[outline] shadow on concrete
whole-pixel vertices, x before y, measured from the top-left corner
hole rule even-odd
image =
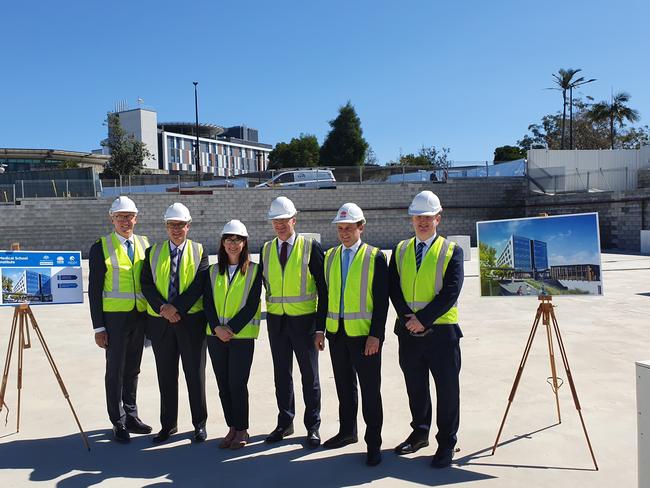
[[[489,458],[494,458],[497,454],[492,454],[493,445],[483,449],[454,460],[454,464],[461,466],[482,466],[527,468],[532,469],[557,470],[584,471],[597,471],[593,468],[564,467],[560,466],[536,465],[512,464],[493,463],[481,462],[474,462],[474,460]],[[532,431],[528,433],[514,436],[512,439],[501,442],[497,445],[497,449],[502,446],[524,439],[531,439],[533,435],[560,425],[561,424],[557,422],[548,426]]]
[[[637,293],[637,295],[641,296],[650,297],[650,292],[645,292],[641,293]]]
[[[60,488],[88,487],[106,480],[124,478],[124,484],[137,480],[138,486],[163,487],[172,482],[180,486],[198,486],[277,487],[303,483],[315,487],[356,486],[384,479],[410,482],[430,486],[439,486],[495,478],[488,475],[454,467],[436,471],[429,466],[429,458],[400,458],[389,451],[383,451],[383,464],[373,468],[365,466],[365,455],[361,442],[359,452],[338,454],[334,451],[304,449],[301,444],[303,437],[290,438],[276,447],[264,444],[262,436],[253,437],[249,445],[238,451],[218,449],[218,438],[202,444],[190,444],[191,431],[173,436],[168,444],[152,445],[151,436],[134,436],[129,444],[121,445],[111,441],[112,433],[109,429],[88,432],[92,451],[85,451],[78,434],[56,438],[17,440],[0,444],[0,469],[16,469],[31,470],[28,480],[49,482]]]

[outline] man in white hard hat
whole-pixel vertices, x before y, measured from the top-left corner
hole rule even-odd
[[[130,433],[147,434],[153,430],[139,419],[136,401],[137,386],[143,348],[146,319],[146,303],[141,292],[140,277],[146,249],[150,246],[147,237],[133,234],[137,221],[138,209],[130,198],[122,196],[113,201],[109,211],[109,218],[114,231],[99,239],[91,248],[89,254],[89,279],[88,294],[96,344],[105,350],[106,362],[105,381],[106,401],[109,418],[113,426],[114,440],[125,443],[130,441]]]
[[[365,219],[362,211],[355,203],[345,203],[338,211],[332,223],[336,224],[338,237],[341,245],[328,250],[325,256],[324,269],[328,292],[327,316],[319,320],[315,340],[316,348],[322,351],[325,347],[324,335],[325,331],[330,345],[330,353],[339,402],[339,432],[322,444],[327,449],[339,448],[358,441],[357,432],[357,413],[358,409],[357,376],[361,390],[363,415],[366,425],[365,439],[367,446],[366,465],[375,466],[381,462],[381,432],[383,421],[381,390],[381,345],[384,339],[386,317],[388,312],[389,294],[387,263],[383,252],[377,248],[362,242],[361,237],[365,227]]]
[[[147,301],[147,336],[152,340],[161,399],[161,430],[153,439],[154,443],[164,442],[177,431],[179,356],[182,362],[188,392],[195,442],[204,442],[208,436],[205,427],[207,416],[205,385],[206,344],[205,326],[207,321],[203,309],[202,294],[209,264],[208,255],[201,244],[187,238],[192,220],[189,210],[181,203],[173,203],[163,215],[169,239],[153,245],[147,251],[142,273],[142,289]]]
[[[318,370],[318,352],[315,347],[314,338],[317,313],[321,317],[326,313],[326,286],[323,274],[323,250],[317,241],[295,234],[297,209],[288,197],[281,196],[272,201],[268,214],[277,237],[265,243],[260,252],[260,265],[266,289],[267,322],[274,369],[274,378],[278,411],[277,427],[266,437],[266,443],[275,443],[294,433],[293,422],[295,411],[292,371],[294,353],[300,369],[305,406],[304,423],[307,430],[307,446],[313,448],[320,446],[320,388]]]
[[[436,418],[438,447],[431,461],[433,468],[444,468],[451,464],[458,431],[460,408],[459,377],[461,358],[459,343],[462,333],[458,323],[457,302],[462,288],[464,276],[462,248],[436,233],[441,220],[442,207],[437,196],[430,191],[423,191],[416,195],[408,209],[416,236],[400,242],[393,252],[389,269],[391,299],[397,314],[395,329],[399,342],[399,363],[404,375],[412,419],[411,423],[412,433],[394,449],[398,455],[409,454],[427,446],[432,418],[432,405],[429,389],[429,372],[433,377],[436,389]]]

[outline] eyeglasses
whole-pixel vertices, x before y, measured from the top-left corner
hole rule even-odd
[[[241,237],[233,237],[229,238],[224,239],[224,242],[227,244],[239,244],[243,242],[244,242],[245,238]]]
[[[169,229],[176,230],[180,230],[184,229],[187,225],[187,223],[175,223],[167,222],[167,224],[166,224]]]
[[[114,220],[121,222],[129,222],[135,219],[136,215],[134,214],[115,214],[112,216]]]

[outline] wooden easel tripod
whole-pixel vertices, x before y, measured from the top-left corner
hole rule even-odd
[[[87,437],[82,428],[71,401],[67,390],[56,365],[30,307],[24,303],[15,307],[9,339],[9,343],[6,358],[0,391],[0,412],[5,405],[5,396],[16,333],[18,333],[18,365],[17,388],[18,393],[17,402],[17,428],[16,432],[19,432],[23,365],[23,350],[31,348],[31,342],[29,332],[28,322],[30,323],[43,348],[44,352],[58,382],[62,392],[69,405],[75,420],[79,428],[85,446],[89,451],[90,448]]]
[[[558,381],[553,344],[553,332],[555,333],[562,360],[570,387],[574,403],[580,419],[590,453],[596,470],[598,467],[582,414],[579,400],[569,365],[567,356],[562,339],[558,323],[553,310],[552,296],[541,295],[537,298],[541,301],[538,307],[529,337],[508,399],[508,403],[491,454],[495,453],[508,413],[514,399],[532,344],[538,326],[541,319],[546,329],[552,378],[552,387],[555,397],[558,419],[558,423],[561,423],[561,417],[558,393]]]

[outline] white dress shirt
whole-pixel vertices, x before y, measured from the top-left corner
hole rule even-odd
[[[279,256],[281,252],[281,247],[283,243],[283,242],[287,242],[287,259],[288,259],[290,255],[295,242],[296,236],[294,232],[286,241],[282,241],[278,236],[277,247],[278,256]]]
[[[436,238],[437,237],[437,233],[434,234],[434,235],[425,241],[422,241],[416,237],[415,242],[415,247],[416,251],[420,242],[424,242],[425,244],[422,255],[423,260],[427,252]]]

